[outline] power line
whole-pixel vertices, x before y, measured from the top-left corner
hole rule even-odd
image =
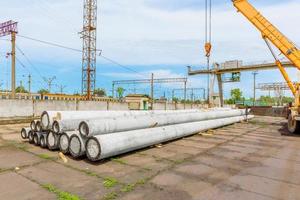
[[[29,74],[31,74],[31,72],[25,64],[17,57],[16,56],[16,61],[25,69],[26,69]],[[39,81],[42,86],[43,84],[43,82]],[[45,85],[44,84],[44,86],[45,86]]]
[[[27,61],[33,68],[40,76],[42,79],[42,74],[40,72],[30,60],[25,54],[23,50],[17,45],[16,46],[18,50],[19,52],[20,50],[20,52]]]
[[[49,42],[37,39],[32,38],[27,36],[23,36],[18,34],[18,37],[20,37],[30,40],[45,44],[52,46],[53,46],[69,50],[79,52],[80,52],[81,54],[82,50],[73,48],[71,47],[69,47],[55,43],[51,42]]]
[[[106,60],[111,62],[112,63],[117,65],[132,72],[139,74],[142,76],[147,77],[145,75],[128,67],[125,66],[109,58],[102,55],[99,56]]]
[[[59,44],[42,40],[33,38],[31,37],[21,35],[17,35],[20,37],[37,42],[45,44],[56,47],[61,48],[72,51],[77,52],[83,53],[82,52],[82,50],[74,48]],[[142,76],[146,77],[147,76],[135,70],[131,69],[131,68],[121,64],[116,61],[115,61],[112,59],[102,55],[103,54],[98,54],[99,57],[101,57],[106,60],[127,70],[141,75]],[[99,51],[101,50],[96,50]]]

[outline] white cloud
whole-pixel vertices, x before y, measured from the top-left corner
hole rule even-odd
[[[142,67],[137,71],[143,71],[147,74],[151,72],[151,65],[165,64],[171,66],[169,70],[156,71],[157,76],[185,76],[185,74],[177,74],[171,65],[196,65],[205,64],[205,60],[203,47],[204,41],[204,11],[198,7],[192,9],[188,7],[180,10],[162,9],[157,0],[157,6],[149,5],[149,0],[100,0],[99,4],[98,19],[98,48],[103,49],[103,54],[125,65],[138,65]],[[78,34],[82,26],[82,0],[12,0],[8,1],[0,1],[0,22],[12,19],[19,22],[19,34],[54,42],[81,49],[82,42]],[[272,60],[271,55],[260,37],[260,33],[239,13],[235,9],[229,1],[223,5],[219,4],[213,11],[213,61],[220,62],[227,60],[238,59],[249,61]],[[59,76],[65,77],[65,73],[72,70],[72,66],[81,74],[81,55],[61,49],[54,48],[18,37],[17,41],[27,55],[36,63],[50,62],[54,65],[61,63],[60,67],[52,68],[42,65],[38,66],[43,73],[55,73]],[[260,11],[285,34],[296,43],[300,44],[300,31],[295,24],[300,17],[300,4],[296,0],[278,4],[256,6]],[[101,71],[100,75],[119,78],[143,78],[136,74],[122,73],[117,69],[109,74]],[[198,87],[206,83],[205,79],[200,81],[197,77],[191,77],[191,86]],[[10,50],[10,45],[0,45],[0,52]],[[102,64],[109,64],[101,59],[97,59]],[[77,85],[80,87],[80,80]]]
[[[98,21],[98,46],[103,49],[104,54],[115,59],[124,64],[139,64],[146,65],[167,63],[172,64],[194,64],[205,63],[203,54],[204,24],[204,11],[200,9],[188,9],[173,11],[160,9],[149,5],[147,1],[139,0],[103,0],[99,2]],[[8,3],[4,1],[0,1],[1,21],[12,19],[19,21],[20,34],[57,42],[81,49],[81,41],[78,33],[82,26],[82,1],[76,0],[55,1],[43,0],[29,0],[21,1],[13,0]],[[231,4],[225,4],[214,9],[213,14],[213,61],[222,61],[235,58],[249,60],[259,60],[271,56],[260,38],[260,34],[241,14],[237,13]],[[300,42],[300,31],[288,22],[296,21],[300,16],[300,4],[296,1],[283,4],[259,7],[258,9],[292,39]],[[63,50],[59,50],[20,39],[24,47],[35,54],[40,53],[39,57],[52,59],[57,56],[61,59],[71,60],[76,59],[80,63],[80,56],[73,53],[67,53]],[[65,57],[58,56],[66,53]],[[285,13],[284,17],[280,13]]]

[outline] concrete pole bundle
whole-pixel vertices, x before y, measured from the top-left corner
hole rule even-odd
[[[143,111],[44,111],[40,120],[31,121],[30,128],[23,128],[21,131],[21,136],[24,140],[28,138],[29,142],[51,150],[60,150],[63,154],[70,153],[71,157],[78,158],[87,155],[91,161],[96,161],[128,152],[188,136],[195,134],[199,132],[221,127],[245,120],[247,116],[251,118],[245,110],[235,110],[227,108],[213,108],[215,109],[201,110]]]
[[[196,122],[173,125],[161,127],[145,129],[135,130],[131,131],[114,133],[110,134],[98,135],[88,139],[86,143],[86,153],[88,157],[91,161],[97,161],[106,158],[118,155],[139,149],[151,146],[157,144],[177,139],[199,133],[199,132],[217,128],[239,122],[247,118],[244,116],[240,116],[236,117],[233,117],[211,120]]]
[[[74,134],[78,134],[78,131],[69,131],[62,133],[59,137],[59,148],[61,152],[65,154],[69,153],[70,137]]]
[[[126,117],[103,119],[94,119],[82,121],[79,126],[79,130],[80,134],[84,137],[90,137],[96,135],[133,130],[149,128],[171,125],[192,122],[223,118],[245,115],[245,110],[224,110],[219,111],[200,112],[188,113],[167,113],[158,115],[134,116],[130,117]]]

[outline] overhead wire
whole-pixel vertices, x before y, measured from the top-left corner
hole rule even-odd
[[[16,60],[25,70],[26,68],[26,70],[29,74],[33,74],[31,72],[25,64],[16,56]],[[43,85],[46,83],[39,81],[38,81],[40,84],[41,85],[44,87],[46,87],[46,85]]]
[[[73,52],[78,52],[82,53],[83,51],[80,49],[78,49],[70,47],[56,43],[46,41],[22,35],[17,35],[22,38],[23,38],[37,42],[45,44],[56,47],[61,48],[68,50],[75,51]],[[138,74],[142,76],[147,77],[146,75],[139,72],[135,70],[130,68],[130,67],[123,65],[116,61],[101,54],[97,54],[97,56],[101,57],[106,60],[114,64],[127,70]],[[98,52],[101,50],[97,50]]]

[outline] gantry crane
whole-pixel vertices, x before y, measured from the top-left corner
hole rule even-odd
[[[261,14],[246,0],[232,0],[233,3],[237,10],[245,16],[261,33],[263,38],[271,52],[281,73],[283,76],[295,98],[293,105],[289,108],[290,110],[288,118],[288,128],[291,133],[294,133],[298,131],[300,127],[300,118],[299,114],[300,110],[299,103],[299,83],[294,84],[289,77],[289,76],[280,60],[277,57],[274,51],[272,50],[271,43],[297,68],[300,70],[300,51],[292,41],[291,41],[284,35],[271,23]]]

